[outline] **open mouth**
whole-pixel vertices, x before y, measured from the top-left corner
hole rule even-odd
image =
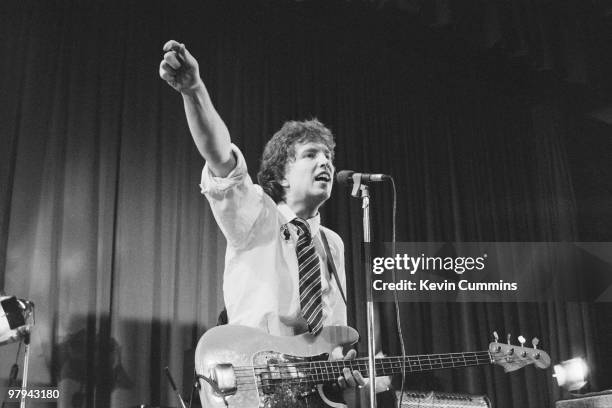
[[[329,182],[331,181],[331,177],[330,174],[326,173],[322,173],[315,177],[315,181],[320,181]]]

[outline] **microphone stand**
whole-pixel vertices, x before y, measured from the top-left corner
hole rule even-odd
[[[29,363],[30,347],[30,342],[31,334],[29,328],[28,331],[25,335],[24,340],[25,347],[24,358],[24,363],[22,382],[22,394],[20,402],[20,408],[25,408],[26,404],[26,400],[28,380]]]
[[[374,314],[372,286],[370,281],[371,279],[371,268],[372,262],[370,249],[364,252],[364,260],[366,281],[368,284],[366,289],[368,298],[366,306],[368,353],[368,362],[370,401],[370,408],[376,408],[376,390],[375,351]],[[357,173],[352,174],[353,184],[351,195],[362,200],[363,234],[363,239],[364,243],[371,243],[370,222],[370,200],[369,189],[367,185],[361,183],[361,175]]]

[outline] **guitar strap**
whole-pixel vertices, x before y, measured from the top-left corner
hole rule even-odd
[[[326,252],[327,262],[328,269],[332,272],[345,304],[348,308],[346,297],[340,281],[337,272],[326,236],[322,229],[320,229],[321,238]]]

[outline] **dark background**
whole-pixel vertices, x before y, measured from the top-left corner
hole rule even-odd
[[[125,407],[141,403],[176,404],[161,369],[167,365],[178,379],[183,370],[183,355],[215,321],[222,307],[221,284],[224,243],[198,186],[202,163],[188,133],[180,97],[157,76],[162,44],[170,38],[182,41],[198,59],[212,98],[254,175],[265,141],[288,119],[320,118],[337,137],[336,167],[393,174],[398,187],[398,241],[612,241],[612,175],[612,6],[606,1],[477,1],[473,0],[397,1],[184,1],[170,4],[158,1],[3,1],[0,11],[0,290],[35,301],[37,308],[30,369],[32,384],[58,384],[62,392],[60,407]],[[402,325],[409,355],[485,349],[493,331],[538,337],[555,362],[583,355],[592,365],[591,391],[612,388],[612,313],[609,303],[567,303],[560,297],[557,302],[525,304],[402,304]],[[528,367],[510,375],[495,367],[478,367],[409,377],[409,388],[488,394],[495,407],[549,407],[566,395],[558,389],[547,372]],[[359,269],[361,234],[360,208],[344,188],[338,186],[323,212],[324,222],[345,238],[351,324],[365,334],[364,290]],[[391,192],[385,185],[374,187],[374,240],[391,239]],[[399,352],[392,304],[380,306],[384,350],[391,355]],[[18,346],[0,348],[0,385],[5,382]]]

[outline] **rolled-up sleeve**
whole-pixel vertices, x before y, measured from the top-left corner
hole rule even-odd
[[[207,164],[203,168],[200,187],[202,192],[208,200],[215,218],[221,230],[230,244],[235,247],[240,247],[247,241],[253,227],[263,208],[263,190],[258,185],[254,185],[249,175],[244,157],[238,148],[232,144],[232,152],[236,158],[236,167],[225,177],[218,177],[213,174]]]

